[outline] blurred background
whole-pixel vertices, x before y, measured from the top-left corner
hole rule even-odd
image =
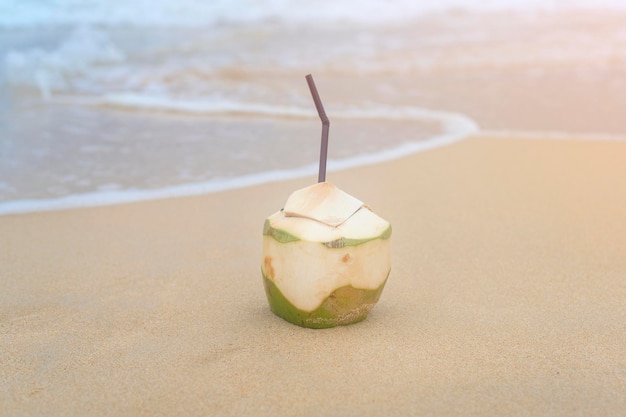
[[[335,1],[241,0],[0,0],[0,213],[96,204],[208,192],[301,175],[315,175],[320,126],[304,77],[312,72],[331,121],[329,157],[331,169],[383,160],[457,140],[480,129],[486,134],[512,136],[523,132],[560,137],[599,134],[619,139],[626,135],[626,2],[619,0],[487,1],[455,0]]]

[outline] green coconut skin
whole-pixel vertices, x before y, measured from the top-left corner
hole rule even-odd
[[[271,310],[277,315],[287,321],[302,327],[320,329],[352,324],[364,320],[379,299],[387,279],[376,289],[359,289],[349,286],[338,288],[329,295],[317,309],[309,312],[297,308],[285,297],[272,281],[262,273],[265,290]]]
[[[328,242],[322,242],[322,244],[330,248],[339,248],[349,246],[356,246],[377,239],[389,239],[392,233],[392,228],[391,225],[380,235],[367,238],[359,239],[342,238]],[[272,227],[269,220],[265,220],[263,231],[264,235],[270,236],[277,241],[281,243],[287,243],[300,240],[300,238],[280,229]]]

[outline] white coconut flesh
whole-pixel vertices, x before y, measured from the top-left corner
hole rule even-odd
[[[293,192],[286,201],[283,211],[287,217],[300,217],[312,219],[326,224],[330,226],[337,226],[344,222],[358,210],[363,206],[363,202],[339,189],[329,182],[322,182]]]
[[[348,285],[360,289],[378,289],[385,281],[391,268],[390,249],[390,224],[378,216],[357,199],[328,183],[320,183],[295,192],[290,196],[284,209],[269,216],[266,228],[278,231],[289,237],[281,242],[271,235],[265,235],[263,250],[265,260],[262,268],[265,276],[272,280],[281,292],[295,307],[304,311],[312,311],[319,307],[329,295],[337,289]]]

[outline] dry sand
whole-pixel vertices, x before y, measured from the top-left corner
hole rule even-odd
[[[379,303],[364,323],[327,330],[302,329],[286,322],[269,312],[260,277],[261,230],[264,218],[280,207],[290,192],[315,179],[290,181],[205,196],[90,209],[0,217],[0,413],[4,416],[104,416],[108,415],[255,416],[445,415],[618,416],[626,412],[626,142],[490,138],[469,140],[390,163],[328,175],[334,183],[362,199],[394,224],[392,273]]]

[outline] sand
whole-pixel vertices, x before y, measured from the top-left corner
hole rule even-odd
[[[343,416],[414,415],[619,416],[626,410],[626,142],[475,137],[457,144],[414,155],[389,163],[330,174],[328,179],[368,203],[394,225],[392,273],[378,305],[363,323],[326,330],[301,329],[273,315],[267,305],[260,276],[261,234],[264,218],[280,207],[289,193],[315,179],[294,180],[203,196],[88,209],[0,217],[0,413],[4,416],[173,416]]]

